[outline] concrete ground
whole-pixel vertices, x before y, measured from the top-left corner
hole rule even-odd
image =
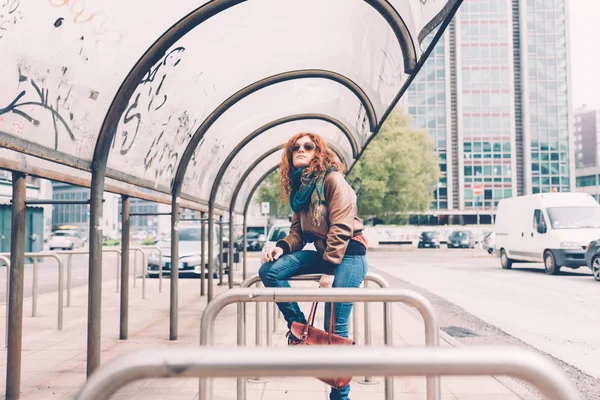
[[[38,317],[30,318],[30,299],[25,300],[22,377],[22,399],[72,399],[85,381],[86,356],[87,290],[84,285],[73,289],[71,307],[64,309],[64,330],[56,331],[57,299],[56,293],[47,293],[38,298]],[[179,337],[177,341],[168,341],[169,325],[169,300],[168,279],[164,283],[162,293],[158,293],[158,280],[147,280],[146,299],[141,299],[141,281],[135,288],[130,288],[130,309],[129,340],[119,341],[119,297],[115,292],[115,281],[104,281],[102,309],[102,365],[133,350],[163,347],[198,346],[200,316],[207,300],[199,295],[199,280],[180,280],[179,315]],[[508,399],[533,398],[527,391],[515,381],[490,377],[462,378],[443,378],[442,379],[442,399]],[[268,379],[265,383],[248,383],[248,399],[327,399],[327,386],[312,378]],[[114,398],[141,399],[194,399],[197,394],[197,379],[160,379],[136,382],[122,389]],[[394,345],[424,345],[423,323],[419,316],[405,306],[397,304],[393,305],[394,330]],[[217,345],[235,346],[235,306],[228,306],[221,313],[217,321],[216,331]],[[425,399],[425,378],[395,378],[396,399]],[[355,377],[352,386],[351,398],[355,400],[383,398],[383,386],[381,377],[374,377],[377,384],[365,385],[359,383],[362,377]],[[235,399],[235,379],[216,379],[215,384],[215,399]],[[373,344],[382,344],[381,306],[371,305]],[[276,347],[285,345],[285,325],[281,317],[277,322],[273,340]],[[248,306],[248,340],[253,341],[254,306]],[[360,344],[364,343],[362,320],[354,339]],[[4,361],[0,371],[0,387],[4,388],[6,366]],[[250,263],[250,271],[255,271],[259,264],[255,257]],[[453,340],[443,341],[442,345],[456,344]],[[357,308],[361,317],[363,307],[360,303]],[[215,287],[215,294],[226,288]]]

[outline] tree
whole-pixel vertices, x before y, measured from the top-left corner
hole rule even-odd
[[[280,196],[279,169],[270,174],[260,185],[257,191],[256,201],[259,205],[263,202],[270,202],[270,215],[277,217],[286,217],[290,211],[289,204],[281,204]]]
[[[377,136],[373,139],[347,178],[357,193],[359,213],[364,217],[376,217],[387,223],[396,219],[398,214],[404,214],[411,211],[424,211],[428,209],[433,199],[433,192],[439,179],[440,174],[437,155],[432,141],[426,131],[411,129],[409,117],[396,108],[388,117]]]

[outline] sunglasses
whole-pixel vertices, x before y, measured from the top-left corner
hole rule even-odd
[[[311,151],[315,150],[316,147],[314,143],[308,142],[306,142],[301,146],[298,144],[294,144],[294,146],[292,148],[292,152],[296,152],[300,150],[300,148],[303,147],[305,151]]]

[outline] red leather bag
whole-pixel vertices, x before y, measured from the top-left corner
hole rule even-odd
[[[334,308],[334,303],[331,303],[331,310],[329,328],[327,332],[323,330],[314,327],[314,321],[318,302],[312,304],[308,320],[306,324],[302,324],[298,322],[293,322],[289,333],[291,334],[300,341],[293,343],[290,342],[290,345],[356,345],[352,339],[343,337],[334,333],[334,321],[335,317]],[[337,378],[332,379],[326,378],[316,378],[337,389],[347,386],[353,377]]]

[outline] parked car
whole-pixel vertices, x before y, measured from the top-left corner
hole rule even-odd
[[[247,232],[247,251],[260,251],[263,247],[265,242],[265,238],[264,234],[261,234],[257,232]],[[243,235],[239,235],[235,243],[235,248],[239,251],[243,251]]]
[[[179,225],[179,245],[178,249],[179,255],[178,266],[179,272],[179,276],[198,277],[203,273],[208,277],[208,242],[207,227],[205,227],[205,264],[203,269],[201,265],[201,225]],[[169,237],[169,241],[161,241],[156,244],[161,250],[163,255],[163,265],[162,272],[163,276],[169,276],[171,272],[171,242]],[[148,261],[147,272],[149,277],[157,277],[159,273],[159,265],[160,261],[158,251],[154,251],[149,254]],[[213,277],[218,279],[220,261],[218,240],[215,240],[213,249],[214,265],[214,270]],[[215,226],[214,237],[218,238],[218,231],[219,227]]]
[[[79,231],[75,230],[58,230],[53,232],[48,242],[48,246],[51,251],[56,249],[67,250],[72,250],[81,247],[85,244],[86,240]]]
[[[267,248],[275,247],[277,242],[278,241],[284,238],[289,234],[291,225],[290,223],[286,223],[282,224],[277,224],[272,227],[269,233],[268,238],[264,246]],[[311,250],[315,251],[316,249],[313,243],[307,243],[303,249],[304,250]]]
[[[448,248],[466,248],[473,249],[475,246],[475,240],[473,232],[464,230],[466,231],[455,231],[450,234],[447,244]]]
[[[585,259],[587,267],[591,270],[596,281],[600,282],[600,239],[597,239],[590,242],[587,247],[585,255]]]
[[[419,238],[418,247],[419,248],[439,248],[440,246],[439,240],[439,236],[437,232],[427,231],[426,232],[422,232]]]
[[[575,269],[586,265],[586,249],[589,243],[600,236],[600,206],[589,193],[544,193],[504,199],[499,202],[496,217],[496,248],[499,252],[501,267],[509,270],[514,262],[543,262],[546,273],[550,275],[558,274],[562,266]]]
[[[495,251],[495,233],[493,232],[488,232],[486,233],[485,233],[482,239],[482,245],[483,249],[487,251],[489,254],[493,254]]]

